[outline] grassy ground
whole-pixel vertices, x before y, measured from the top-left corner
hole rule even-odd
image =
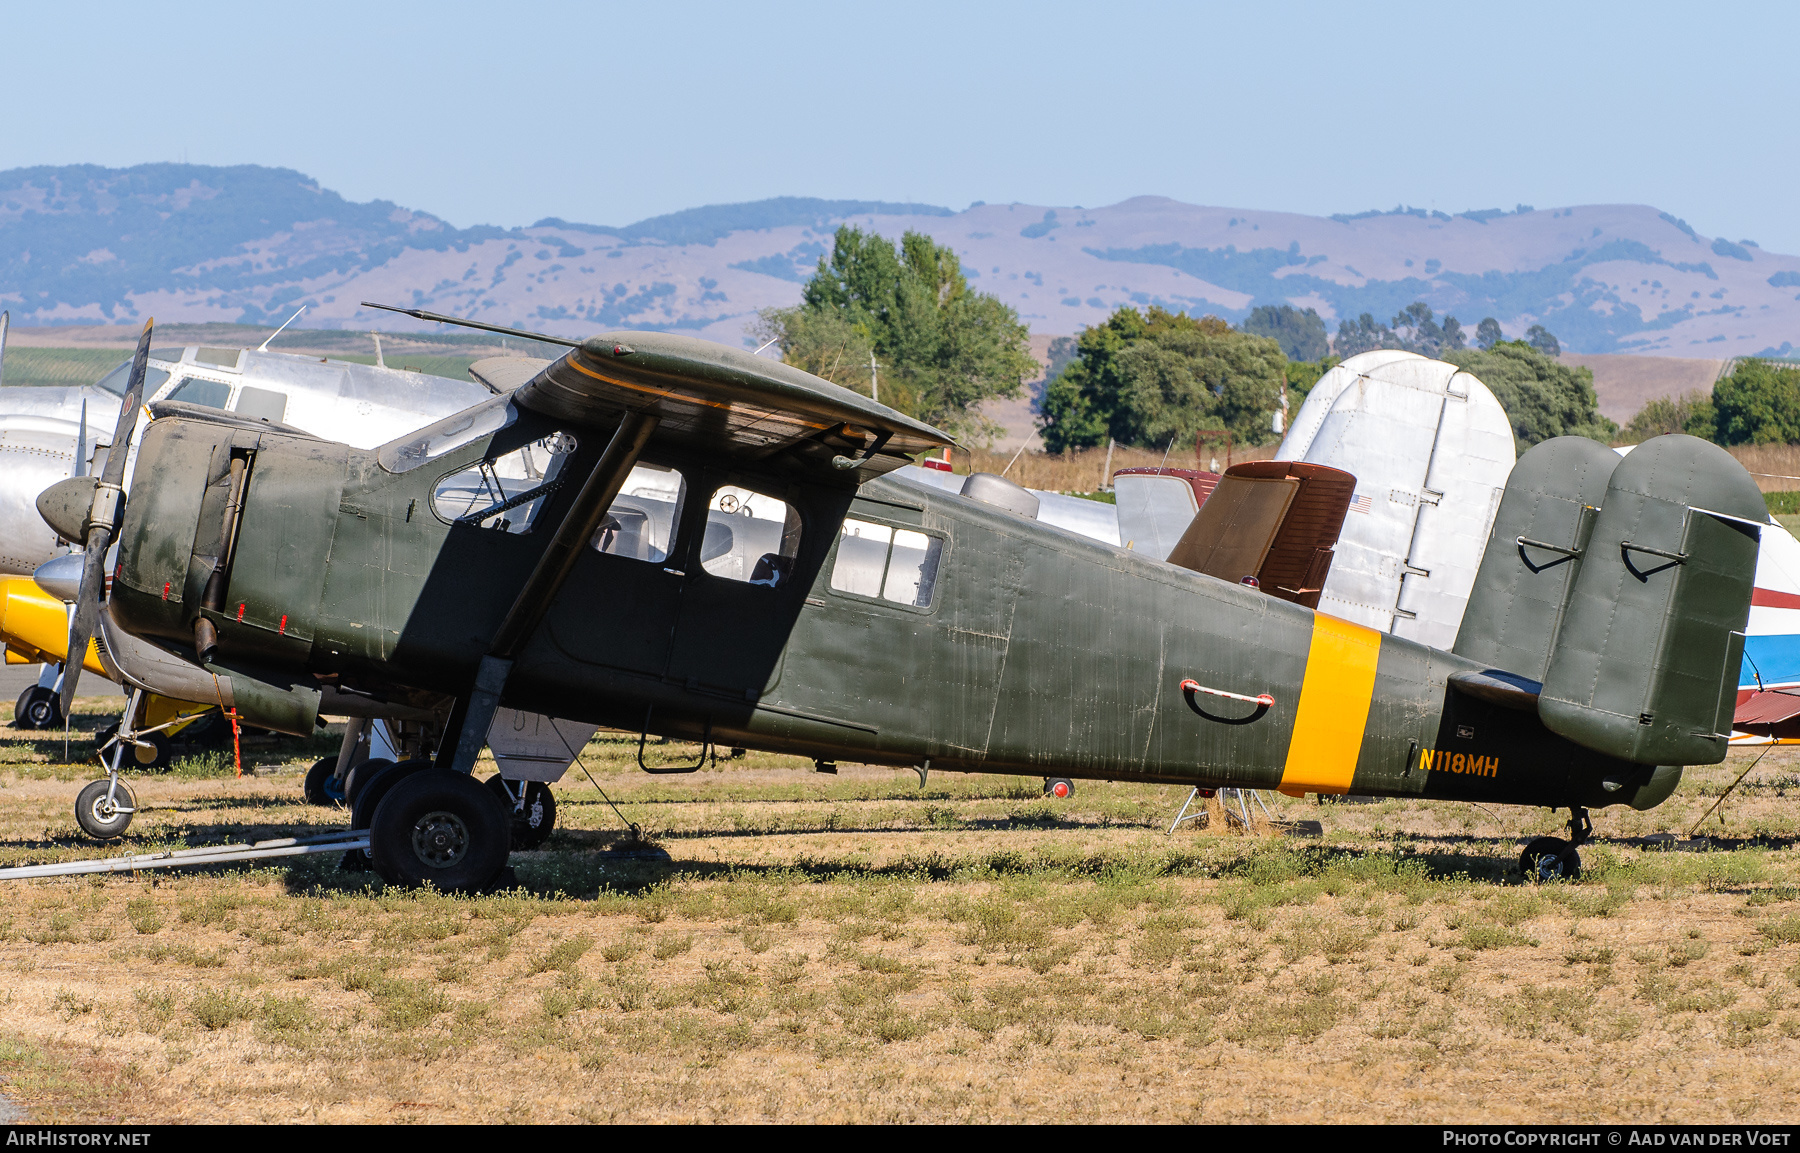
[[[833,779],[791,759],[753,754],[686,777],[643,777],[627,740],[603,734],[582,756],[607,793],[671,852],[672,866],[602,862],[621,822],[579,770],[557,787],[560,827],[541,852],[514,855],[520,890],[476,899],[392,890],[319,857],[264,868],[8,883],[0,913],[0,1089],[40,1120],[892,1120],[1781,1121],[1800,1087],[1800,879],[1793,754],[1772,752],[1708,823],[1708,852],[1657,850],[1637,838],[1687,829],[1749,761],[1690,773],[1675,799],[1649,814],[1604,810],[1579,884],[1524,885],[1512,865],[1524,837],[1556,829],[1547,812],[1399,802],[1322,806],[1270,796],[1278,819],[1320,821],[1323,836],[1235,835],[1222,819],[1163,836],[1183,789],[1082,782],[1070,801],[1046,801],[1034,780],[845,768]],[[135,780],[141,809],[127,842],[135,850],[344,824],[344,813],[298,805],[299,772],[332,738],[248,745],[244,780],[216,756],[193,755],[168,774]],[[4,729],[0,745],[0,865],[110,853],[77,836],[70,806],[92,769],[64,762],[61,741]],[[70,749],[79,762],[101,717],[80,715]]]

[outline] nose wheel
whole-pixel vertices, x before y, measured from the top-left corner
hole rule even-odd
[[[1073,781],[1067,778],[1045,778],[1044,785],[1044,794],[1059,799],[1066,799],[1074,794],[1075,787]]]

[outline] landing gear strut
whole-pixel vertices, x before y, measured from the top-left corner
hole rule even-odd
[[[1593,826],[1587,810],[1575,805],[1570,811],[1569,828],[1571,838],[1567,841],[1552,837],[1539,837],[1528,843],[1520,857],[1520,867],[1526,878],[1538,882],[1554,880],[1576,880],[1582,871],[1577,848],[1592,839]]]

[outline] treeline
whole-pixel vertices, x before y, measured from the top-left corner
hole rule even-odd
[[[1622,438],[1635,443],[1664,433],[1686,433],[1723,445],[1800,444],[1800,370],[1753,358],[1738,362],[1732,373],[1717,381],[1710,393],[1697,390],[1681,397],[1656,399],[1647,403],[1626,426]]]
[[[1250,447],[1281,439],[1280,412],[1295,413],[1314,383],[1341,358],[1371,349],[1396,348],[1448,360],[1480,377],[1507,409],[1521,447],[1567,433],[1609,440],[1618,428],[1598,413],[1590,371],[1560,365],[1556,337],[1535,325],[1522,341],[1506,341],[1492,317],[1479,322],[1471,349],[1459,321],[1416,301],[1384,324],[1368,314],[1341,322],[1334,342],[1316,310],[1283,305],[1257,307],[1239,327],[1217,317],[1126,307],[1074,337],[1053,341],[1039,423],[1045,446],[1053,452],[1108,444],[1158,449],[1211,437]],[[974,441],[1001,431],[979,413],[983,400],[1016,396],[1038,366],[1028,353],[1029,332],[1010,306],[970,287],[954,249],[909,231],[899,244],[845,225],[805,286],[800,305],[760,313],[759,337],[778,345],[785,361]]]
[[[1537,325],[1520,341],[1504,341],[1498,323],[1489,317],[1478,326],[1476,348],[1467,347],[1461,323],[1451,315],[1440,321],[1424,302],[1416,302],[1384,325],[1368,314],[1342,323],[1336,340],[1328,342],[1324,322],[1314,310],[1282,305],[1255,308],[1240,329],[1214,316],[1195,318],[1154,307],[1145,312],[1123,307],[1104,323],[1086,328],[1074,342],[1073,358],[1050,380],[1041,406],[1040,431],[1050,452],[1108,444],[1151,448],[1228,435],[1235,444],[1258,445],[1280,440],[1283,423],[1275,419],[1284,398],[1291,417],[1320,376],[1344,357],[1383,348],[1414,352],[1451,362],[1482,379],[1507,411],[1520,449],[1559,435],[1581,435],[1605,442],[1617,435],[1619,427],[1599,413],[1590,370],[1559,364],[1556,337]]]

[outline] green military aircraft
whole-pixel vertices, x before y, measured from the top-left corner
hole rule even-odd
[[[630,331],[577,341],[522,386],[373,451],[174,402],[155,407],[126,506],[113,476],[65,480],[39,502],[52,528],[89,544],[88,601],[78,606],[70,651],[84,649],[98,613],[101,558],[115,529],[121,548],[105,610],[113,624],[207,670],[245,722],[295,734],[313,731],[322,694],[364,696],[414,725],[416,757],[349,784],[375,869],[390,882],[478,888],[501,874],[509,851],[507,813],[469,773],[501,706],[631,731],[836,760],[930,769],[1566,807],[1572,836],[1532,841],[1520,861],[1535,876],[1573,875],[1593,807],[1660,804],[1688,766],[1724,759],[1765,503],[1747,473],[1721,449],[1688,436],[1661,436],[1623,459],[1587,439],[1554,439],[1527,452],[1512,472],[1456,645],[1446,652],[1316,613],[1300,594],[1196,572],[1036,523],[1031,495],[998,477],[973,477],[960,496],[882,476],[950,437],[871,400],[784,365],[688,337]],[[1252,480],[1282,504],[1305,479],[1275,471]]]

